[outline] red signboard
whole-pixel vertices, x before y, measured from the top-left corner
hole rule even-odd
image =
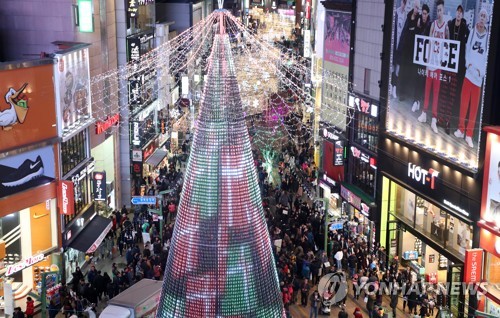
[[[58,207],[61,214],[66,215],[70,215],[74,214],[74,186],[73,182],[65,180],[60,180],[58,184]]]
[[[466,269],[464,272],[464,283],[477,283],[481,281],[483,261],[483,249],[470,249],[465,251],[465,259],[464,268]]]
[[[114,115],[106,118],[106,120],[102,121],[96,122],[96,134],[100,134],[104,132],[113,126],[118,124],[119,122],[120,117],[119,113],[118,113]]]

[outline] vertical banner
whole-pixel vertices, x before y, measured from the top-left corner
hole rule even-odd
[[[334,142],[334,166],[343,166],[344,164],[344,145],[343,141],[339,140],[338,140]]]
[[[351,12],[330,11],[326,11],[325,20],[323,63],[323,76],[322,103],[328,105],[321,113],[321,118],[342,132],[346,131],[347,122],[346,119],[349,115],[347,112],[348,106],[347,101],[349,70],[350,47],[351,37],[350,38],[352,16]]]
[[[394,0],[391,51],[391,72],[389,72],[389,85],[386,127],[389,133],[445,159],[450,160],[472,171],[478,171],[479,144],[480,140],[484,90],[490,38],[491,17],[493,6],[493,0],[471,2],[442,0],[416,1]]]
[[[483,254],[483,249],[470,249],[465,251],[465,256],[464,269],[466,269],[464,272],[464,283],[479,283],[482,278]]]
[[[61,215],[70,215],[74,214],[74,186],[73,182],[65,180],[59,180],[58,185],[58,207]]]
[[[106,172],[94,172],[93,177],[93,192],[94,200],[97,201],[106,201],[107,197],[106,188]]]

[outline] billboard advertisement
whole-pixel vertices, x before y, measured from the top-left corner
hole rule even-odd
[[[495,226],[500,226],[500,151],[498,151],[500,144],[500,128],[496,131],[488,132],[487,137],[485,157],[483,181],[483,187],[481,205],[481,219]],[[484,129],[488,131],[488,127]]]
[[[52,146],[45,147],[33,150],[16,155],[7,157],[0,160],[0,198],[12,195],[39,186],[52,182],[55,178],[55,161],[54,150]]]
[[[344,66],[348,68],[349,66],[350,43],[351,21],[351,12],[330,11],[326,11],[325,21],[326,25],[325,32],[324,51],[325,49],[324,60],[335,64]]]
[[[89,119],[91,114],[90,81],[89,56],[89,52],[88,48],[82,48],[68,53],[60,54],[55,54],[55,58],[57,62],[55,69],[55,79],[58,104],[60,108],[61,120],[60,128],[63,132],[69,129],[81,121]]]
[[[56,137],[57,137],[55,100],[54,93],[54,85],[52,80],[53,68],[52,61],[50,64],[9,70],[4,70],[0,71],[0,92],[1,96],[0,107],[0,152]]]
[[[397,137],[473,171],[477,171],[481,122],[483,105],[483,91],[485,83],[493,5],[491,0],[483,2],[468,2],[461,0],[439,0],[419,1],[395,0],[394,5],[391,46],[391,71],[389,75],[389,83],[387,119],[386,125],[388,132]]]
[[[323,80],[322,99],[321,120],[326,122],[337,130],[345,131],[347,123],[346,117],[348,117],[347,106],[347,101],[349,70],[349,65],[351,21],[352,14],[349,12],[327,10],[325,13],[325,21],[323,51]]]

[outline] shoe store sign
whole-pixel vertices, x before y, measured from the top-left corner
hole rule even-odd
[[[434,190],[436,185],[436,180],[440,173],[432,168],[427,170],[410,162],[408,164],[408,177],[420,184],[430,187],[430,189]]]
[[[33,256],[31,256],[18,263],[7,267],[6,276],[9,276],[15,273],[23,270],[34,265],[35,264],[40,262],[44,260],[44,255],[42,252],[41,254],[37,254]]]

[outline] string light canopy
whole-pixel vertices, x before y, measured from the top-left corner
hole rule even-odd
[[[278,95],[285,103],[291,97],[296,105],[301,105],[308,99],[311,105],[319,105],[315,110],[324,122],[337,122],[346,115],[348,123],[352,119],[350,113],[337,111],[347,107],[345,103],[324,97],[324,101],[320,103],[304,89],[304,82],[315,80],[319,77],[311,74],[311,69],[307,60],[284,47],[278,42],[270,41],[269,30],[284,29],[287,22],[276,13],[268,13],[266,29],[256,34],[245,26],[229,12],[216,10],[206,18],[172,39],[142,56],[140,60],[91,78],[93,113],[93,117],[98,121],[104,121],[109,115],[109,100],[120,100],[120,107],[139,111],[146,103],[134,104],[121,96],[128,96],[129,92],[128,80],[133,77],[153,76],[154,85],[144,85],[140,96],[145,96],[147,102],[152,102],[151,96],[157,97],[157,109],[165,108],[168,103],[171,109],[179,105],[173,105],[167,95],[176,85],[180,85],[181,78],[191,70],[202,79],[207,69],[206,61],[211,49],[217,17],[221,13],[225,20],[225,29],[230,39],[230,45],[233,55],[243,108],[245,117],[252,116],[281,103],[275,101],[269,102],[281,91],[287,91],[288,96]],[[344,79],[330,72],[319,69],[316,73],[321,74],[323,83],[344,90],[347,86]],[[312,126],[304,122],[298,131],[300,138],[307,136],[309,140],[313,138]],[[277,122],[288,136],[292,137],[296,127],[288,125],[283,119]],[[118,127],[128,127],[129,117],[122,116]],[[275,113],[282,119],[285,115],[276,109]],[[128,135],[128,129],[123,129],[119,134]],[[272,138],[272,133],[279,130],[271,129],[267,135]],[[264,117],[254,119],[255,121],[264,120]],[[267,123],[256,122],[264,127]],[[152,69],[157,71],[151,74]]]
[[[257,177],[251,150],[251,146],[239,92],[229,36],[225,31],[223,11],[218,11],[219,16],[217,32],[214,36],[211,53],[207,61],[207,77],[201,98],[201,104],[180,200],[177,218],[165,271],[163,286],[157,318],[180,317],[184,318],[197,317],[285,317],[276,268],[273,257],[271,243],[265,220]]]

